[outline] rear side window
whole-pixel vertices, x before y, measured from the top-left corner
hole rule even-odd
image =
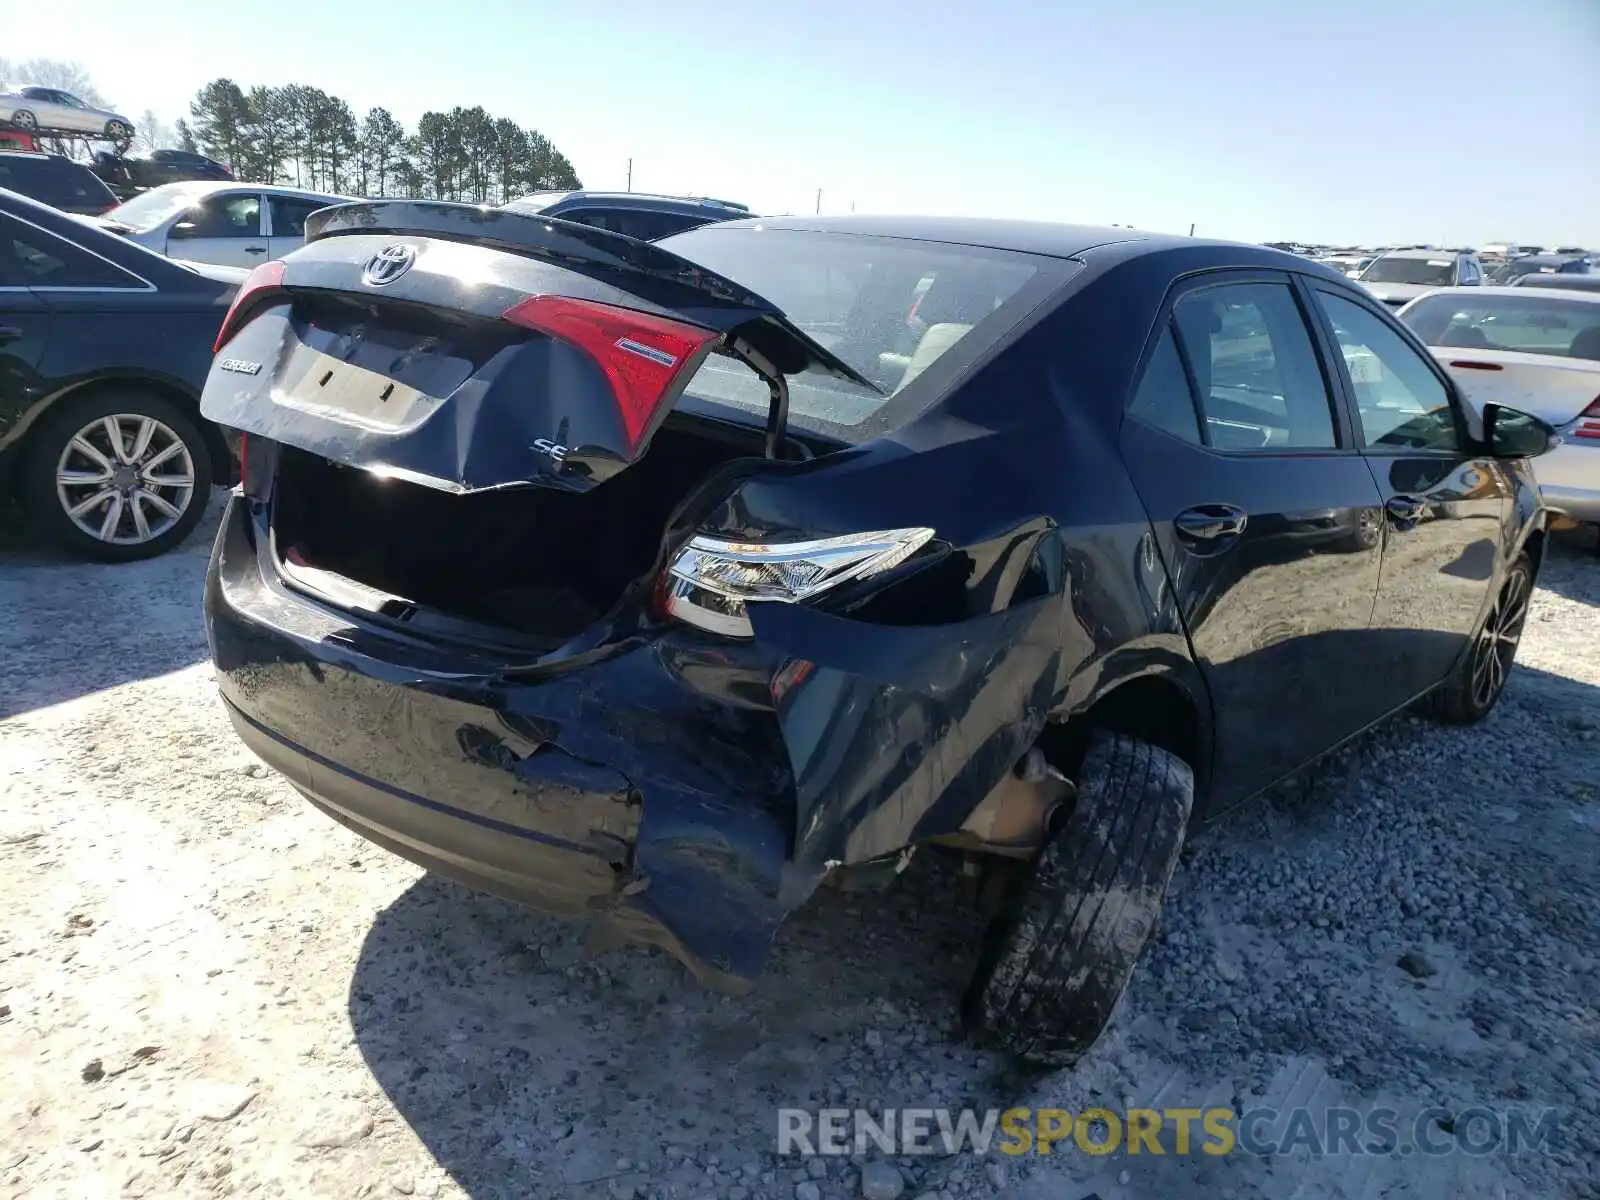
[[[0,285],[45,288],[140,288],[142,282],[125,271],[61,238],[0,213]]]
[[[1453,348],[1506,351],[1600,360],[1600,303],[1541,296],[1535,290],[1519,295],[1492,296],[1479,293],[1467,297],[1445,294],[1423,298],[1406,309],[1403,319],[1427,345]]]
[[[1337,445],[1330,397],[1301,311],[1288,284],[1243,282],[1185,294],[1174,307],[1174,322],[1204,415],[1207,442],[1219,449],[1257,451],[1333,448]]]
[[[1011,252],[917,240],[726,226],[716,222],[666,240],[665,248],[742,284],[776,304],[799,328],[876,384],[881,393],[813,372],[790,381],[790,422],[849,440],[876,435],[914,412],[892,400],[958,344],[972,337],[985,342],[1011,326],[1011,315],[1026,303],[1018,294],[1047,261],[1063,272],[1081,267]],[[690,395],[766,415],[767,388],[753,372],[722,356],[711,357],[688,387]]]
[[[116,199],[102,181],[83,165],[52,156],[42,158],[0,159],[0,187],[20,193],[53,207],[68,209],[107,209],[116,204]]]
[[[1191,443],[1200,444],[1202,437],[1189,383],[1179,355],[1171,325],[1163,331],[1128,409],[1129,415]]]
[[[274,196],[269,198],[273,237],[300,237],[304,235],[305,222],[312,213],[328,205],[324,202]]]

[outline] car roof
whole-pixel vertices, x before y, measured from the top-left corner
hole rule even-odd
[[[1120,243],[1139,243],[1151,250],[1177,246],[1240,245],[1236,243],[1182,237],[1116,227],[1106,227],[1026,220],[964,217],[843,215],[762,217],[725,222],[719,228],[761,228],[901,238],[1004,250],[1062,258],[1074,257],[1094,247]],[[1261,253],[1309,262],[1288,253],[1257,246]]]
[[[182,190],[198,196],[207,196],[219,191],[234,190],[308,199],[328,200],[339,203],[355,202],[357,198],[317,192],[282,185],[260,184],[247,181],[229,180],[185,180],[161,185],[149,190]]]

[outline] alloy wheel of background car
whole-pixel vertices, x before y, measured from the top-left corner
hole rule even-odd
[[[105,134],[109,138],[118,142],[132,137],[133,130],[123,122],[113,120],[107,123]]]
[[[1532,591],[1533,573],[1529,558],[1521,556],[1508,568],[1502,588],[1470,647],[1451,674],[1428,698],[1428,711],[1439,720],[1452,724],[1472,724],[1483,719],[1499,700],[1515,660],[1515,655],[1527,614]]]
[[[171,428],[152,417],[135,413],[118,413],[105,416],[81,428],[64,447],[57,461],[56,485],[58,500],[69,518],[88,535],[113,544],[138,544],[159,537],[175,525],[194,499],[195,469],[192,451]]]
[[[37,121],[35,115],[29,110],[17,110],[10,116],[10,123],[16,128],[30,131],[37,128]]]
[[[182,539],[202,516],[213,476],[209,451],[192,419],[165,398],[134,393],[88,397],[49,412],[33,433],[23,480],[23,502],[44,530],[87,557],[121,562],[160,554]]]

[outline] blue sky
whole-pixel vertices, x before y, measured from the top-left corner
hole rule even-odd
[[[968,213],[1107,223],[1252,240],[1600,243],[1600,0],[989,0],[981,5],[849,0],[728,4],[635,0],[551,5],[510,0],[359,0],[255,7],[177,0],[130,10],[124,0],[11,5],[5,20],[7,54],[79,60],[118,107],[172,121],[206,80],[227,74],[242,84],[305,82],[342,96],[358,110],[381,103],[410,125],[424,109],[477,104],[547,133],[592,187],[621,187],[630,156],[635,189],[722,195],[767,212],[812,212],[821,187],[823,211]]]

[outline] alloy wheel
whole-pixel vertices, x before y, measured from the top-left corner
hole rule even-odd
[[[79,430],[65,445],[56,465],[56,493],[61,506],[74,525],[92,537],[109,544],[138,545],[161,536],[177,523],[194,499],[195,465],[189,446],[170,427],[155,418],[134,412],[99,417]]]
[[[29,130],[36,128],[36,119],[33,113],[29,111],[24,110],[13,113],[9,121],[18,129]]]
[[[1484,624],[1474,648],[1472,683],[1472,701],[1481,709],[1488,709],[1502,689],[1511,668],[1526,618],[1530,593],[1528,575],[1519,568],[1512,573]]]

